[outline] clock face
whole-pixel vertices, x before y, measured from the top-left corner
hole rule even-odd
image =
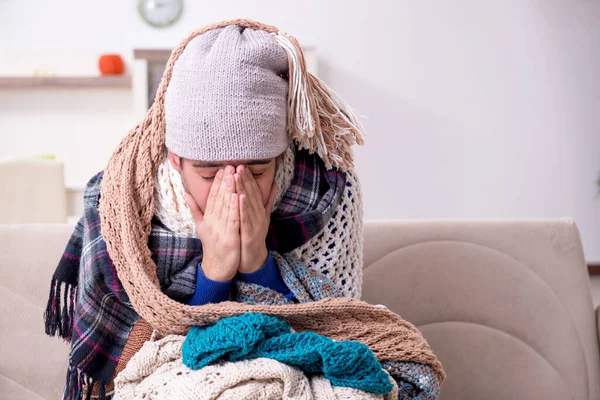
[[[171,25],[179,19],[183,8],[183,0],[139,0],[138,8],[141,16],[146,22],[155,27],[165,27]]]

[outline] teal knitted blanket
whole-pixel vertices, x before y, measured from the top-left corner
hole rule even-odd
[[[212,326],[194,327],[188,333],[182,349],[183,362],[188,368],[195,370],[205,367],[219,360],[236,361],[263,358],[274,359],[285,364],[296,367],[307,373],[322,374],[335,386],[348,387],[376,394],[387,394],[393,389],[393,385],[370,349],[362,343],[349,341],[337,342],[312,332],[292,332],[291,327],[283,320],[262,314],[247,313],[241,315],[224,319]]]

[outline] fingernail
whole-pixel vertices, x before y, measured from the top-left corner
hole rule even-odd
[[[225,171],[227,175],[231,175],[233,173],[232,168],[233,170],[233,167],[228,165],[225,170]]]
[[[223,169],[219,169],[217,173],[217,177],[222,178],[224,174],[224,170]]]

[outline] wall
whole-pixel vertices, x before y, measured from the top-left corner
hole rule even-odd
[[[101,2],[69,1],[0,0],[0,50],[66,50],[127,52],[133,47],[172,47],[193,28],[216,20],[243,15],[276,24],[319,50],[319,75],[343,96],[366,118],[367,146],[357,151],[357,163],[364,187],[366,218],[403,218],[448,217],[459,218],[574,217],[580,227],[588,260],[600,260],[600,205],[594,182],[600,165],[600,2],[589,0],[492,0],[430,1],[301,1],[290,3],[270,0],[204,2],[187,0],[181,22],[165,31],[147,27],[136,14],[136,1],[106,0]],[[78,126],[78,143],[99,143],[99,148],[81,146],[81,160],[92,157],[101,168],[104,153],[116,143],[129,122],[124,116],[112,125]],[[10,96],[0,93],[0,156],[22,146],[28,139],[2,129]],[[130,106],[124,98],[111,105],[88,97],[72,100],[73,124],[78,124],[77,113],[82,102],[97,106],[97,112],[125,110]],[[61,137],[60,125],[51,123],[31,126],[48,131],[48,142],[56,143]],[[67,165],[67,174],[77,175],[81,168]],[[18,114],[20,105],[9,109]],[[103,156],[89,156],[95,151]]]

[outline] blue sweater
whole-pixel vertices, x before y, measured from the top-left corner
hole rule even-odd
[[[195,293],[188,302],[188,305],[203,305],[211,303],[217,303],[230,300],[230,294],[234,280],[224,281],[215,281],[205,276],[199,263],[197,270],[197,276]],[[279,269],[275,263],[271,253],[269,252],[266,262],[259,270],[249,274],[239,273],[235,278],[246,282],[259,285],[276,291],[282,294],[289,299],[294,298],[293,294],[283,281]]]

